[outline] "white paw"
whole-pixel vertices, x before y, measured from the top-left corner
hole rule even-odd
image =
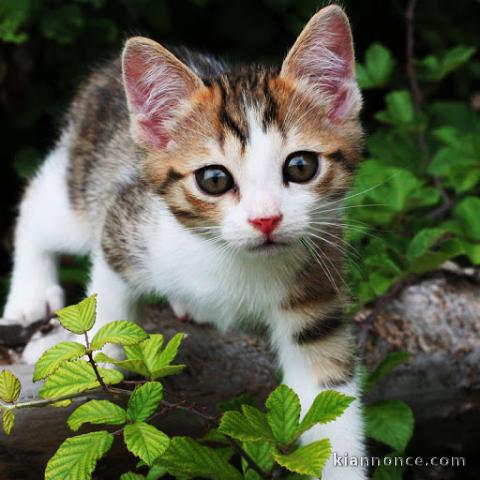
[[[177,320],[184,322],[188,320],[189,316],[188,312],[181,302],[177,300],[172,300],[171,302],[170,300],[170,305],[174,313]]]
[[[83,338],[65,330],[61,327],[57,327],[44,335],[42,332],[36,332],[32,337],[26,346],[23,352],[22,351],[21,362],[23,363],[32,365],[36,363],[43,353],[50,348],[59,343],[65,341],[82,341]]]
[[[46,288],[21,289],[13,290],[10,294],[3,314],[3,318],[27,324],[45,318],[52,313],[64,307],[64,294],[62,288],[57,285],[52,285]]]

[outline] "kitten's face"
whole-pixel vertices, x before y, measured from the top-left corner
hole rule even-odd
[[[131,39],[124,52],[124,81],[131,114],[132,136],[145,153],[144,178],[164,199],[179,222],[195,233],[252,253],[275,253],[315,232],[322,206],[343,196],[350,184],[353,170],[360,153],[361,131],[358,121],[360,98],[354,76],[354,57],[348,20],[340,8],[332,6],[322,10],[313,17],[296,42],[279,71],[246,67],[225,73],[218,77],[202,80],[163,47],[146,39]]]
[[[194,100],[194,106],[173,130],[174,142],[162,153],[151,151],[148,156],[146,177],[163,196],[176,218],[193,231],[225,242],[234,247],[254,253],[274,253],[315,231],[313,222],[320,217],[322,204],[338,200],[345,192],[351,182],[352,170],[359,156],[361,130],[355,120],[333,125],[325,118],[325,111],[313,102],[298,88],[275,73],[262,70],[244,70],[235,76],[226,76],[210,83]]]

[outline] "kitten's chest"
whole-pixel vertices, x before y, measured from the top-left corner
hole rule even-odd
[[[150,244],[149,249],[151,253],[150,275],[156,290],[167,295],[171,299],[179,300],[192,313],[196,316],[196,320],[213,322],[226,326],[238,319],[249,317],[261,318],[266,316],[271,309],[279,305],[287,294],[291,276],[265,259],[258,259],[238,256],[235,252],[220,247],[212,242],[179,230],[166,222],[162,230]]]

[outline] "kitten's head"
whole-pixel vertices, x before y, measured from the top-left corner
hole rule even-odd
[[[123,78],[129,106],[132,137],[144,154],[143,170],[146,181],[166,202],[176,219],[199,235],[209,235],[236,248],[256,252],[281,251],[281,246],[294,243],[314,233],[324,206],[341,199],[351,182],[352,174],[360,154],[362,132],[358,121],[361,99],[355,76],[354,54],[348,18],[338,6],[328,6],[312,17],[288,54],[280,69],[257,67],[238,67],[208,78],[201,78],[166,49],[151,40],[135,37],[127,42],[123,55]]]

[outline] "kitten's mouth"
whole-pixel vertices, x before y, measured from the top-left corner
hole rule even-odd
[[[250,246],[248,250],[252,252],[269,253],[275,253],[285,248],[288,244],[284,242],[276,241],[269,238],[262,243],[251,247]]]

